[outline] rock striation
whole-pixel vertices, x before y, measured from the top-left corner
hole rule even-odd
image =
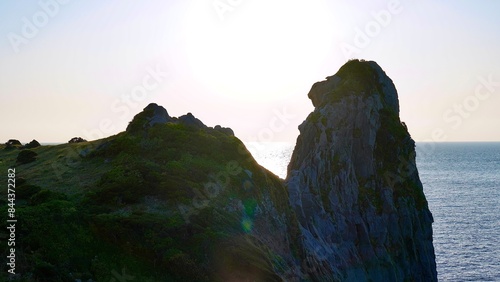
[[[394,84],[376,62],[353,60],[341,67],[337,74],[314,84],[308,96],[316,108],[299,127],[300,133],[289,165],[286,181],[290,204],[296,215],[300,229],[303,252],[302,270],[307,280],[322,281],[436,281],[437,277],[434,250],[432,242],[432,226],[433,218],[429,210],[415,163],[415,144],[399,117],[398,95]]]

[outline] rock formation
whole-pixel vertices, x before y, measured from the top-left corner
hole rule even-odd
[[[167,111],[164,107],[160,106],[155,103],[152,103],[145,107],[142,112],[136,115],[127,127],[126,131],[135,133],[142,131],[151,127],[156,124],[164,124],[173,120],[169,115]]]
[[[213,128],[216,130],[231,136],[234,136],[234,131],[230,128],[222,127],[219,125],[217,125]]]
[[[400,122],[397,91],[392,81],[375,62],[352,60],[345,64],[336,75],[314,84],[308,96],[316,108],[299,127],[300,133],[288,168],[287,183],[290,203],[298,218],[304,252],[302,265],[309,278],[318,281],[436,281],[437,277],[432,237],[432,216],[428,208],[415,163],[415,145],[404,125]]]
[[[163,124],[170,123],[181,124],[190,127],[201,129],[214,129],[227,135],[234,136],[234,132],[229,128],[222,127],[218,125],[214,128],[208,127],[200,120],[193,115],[192,113],[188,113],[179,117],[170,117],[167,111],[164,107],[160,106],[155,103],[151,103],[140,113],[136,115],[127,127],[126,131],[131,133],[144,132],[156,124]]]
[[[201,121],[192,115],[192,113],[188,113],[188,114],[181,116],[178,119],[179,123],[181,123],[187,126],[191,126],[201,128],[206,128],[206,125]]]

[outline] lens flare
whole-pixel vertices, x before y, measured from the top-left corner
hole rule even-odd
[[[251,232],[251,231],[253,227],[253,221],[249,218],[243,218],[241,224],[244,232],[248,233]]]

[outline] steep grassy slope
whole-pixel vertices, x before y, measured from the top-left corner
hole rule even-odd
[[[276,269],[276,262],[293,259],[288,257],[291,235],[273,234],[269,227],[274,224],[292,234],[282,222],[293,216],[287,206],[287,192],[278,178],[258,165],[237,138],[210,128],[199,128],[173,123],[159,124],[147,129],[125,132],[106,139],[93,142],[38,147],[32,150],[38,154],[36,161],[22,165],[15,162],[19,150],[0,150],[0,168],[6,172],[8,167],[15,167],[18,179],[16,213],[19,220],[17,232],[17,263],[16,272],[21,274],[18,281],[70,281],[75,278],[108,281],[124,273],[134,277],[138,281],[206,281],[234,279],[251,276],[268,281],[280,280],[276,273],[286,269]],[[7,239],[6,226],[2,226],[1,237]],[[7,210],[7,203],[3,200],[0,209]]]

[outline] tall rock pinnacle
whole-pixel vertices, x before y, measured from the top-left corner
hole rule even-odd
[[[432,216],[429,210],[415,163],[415,144],[399,117],[399,105],[397,91],[392,81],[376,62],[353,60],[345,64],[335,75],[314,84],[308,95],[316,108],[299,127],[300,133],[288,169],[287,184],[290,202],[299,222],[304,255],[303,272],[313,280],[326,281],[437,281],[434,250],[432,242]]]

